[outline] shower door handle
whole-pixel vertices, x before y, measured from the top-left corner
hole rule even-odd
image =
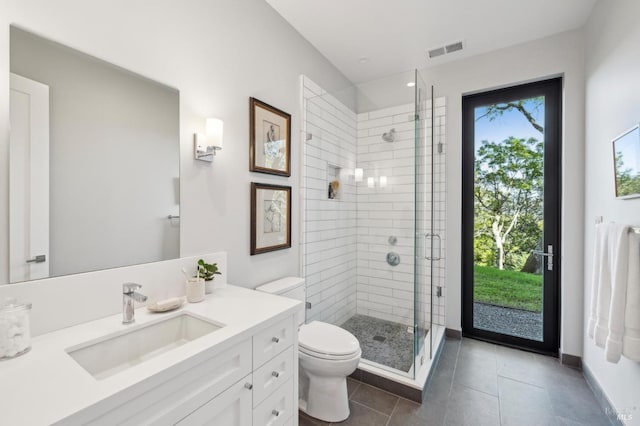
[[[440,235],[439,234],[435,234],[427,233],[425,236],[424,246],[425,254],[424,258],[427,260],[434,260],[436,261],[441,260],[441,248],[442,244]],[[437,238],[438,240],[438,245],[437,256],[432,257],[428,255],[427,254],[427,239],[432,238],[430,237]]]

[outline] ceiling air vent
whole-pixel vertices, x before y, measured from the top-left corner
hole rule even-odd
[[[447,55],[449,53],[450,53],[464,49],[461,41],[460,41],[446,46],[445,47]]]
[[[445,46],[432,49],[428,51],[429,58],[433,58],[447,54],[462,50],[463,46],[462,40]]]
[[[440,56],[446,54],[444,46],[439,48],[433,49],[428,51],[429,58],[432,58]]]

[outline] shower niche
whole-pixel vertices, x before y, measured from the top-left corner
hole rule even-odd
[[[331,200],[339,200],[340,198],[342,183],[341,185],[342,168],[338,166],[327,163],[326,172],[326,178],[327,198]]]

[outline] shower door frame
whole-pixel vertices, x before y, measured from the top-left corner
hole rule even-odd
[[[431,106],[427,106],[428,99],[421,99],[428,96],[428,90],[418,71],[415,69],[415,137],[414,154],[415,158],[414,181],[414,216],[415,222],[414,257],[414,379],[425,361],[425,357],[432,358],[433,350],[433,287],[434,231],[435,218],[434,213],[434,120],[435,113],[434,104],[434,87],[430,86]],[[421,315],[427,307],[422,304],[429,304],[429,315]],[[429,229],[419,223],[428,221],[431,225]],[[420,268],[425,268],[424,283],[420,272]],[[420,181],[421,169],[424,169],[424,181]],[[430,171],[431,175],[427,185],[426,175]],[[427,167],[428,154],[430,154],[431,164]],[[427,136],[427,130],[430,126],[432,132]],[[429,348],[426,340],[427,334],[429,335]],[[424,194],[419,193],[424,184]],[[421,286],[426,294],[422,297]],[[424,204],[423,213],[419,207]],[[430,243],[427,250],[427,239]],[[431,114],[426,116],[430,108]],[[426,125],[430,120],[431,126]],[[429,296],[427,300],[427,286]],[[430,198],[427,196],[430,190]]]

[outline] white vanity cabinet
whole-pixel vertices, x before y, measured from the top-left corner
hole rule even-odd
[[[297,389],[294,385],[294,377],[297,382],[297,349],[295,353],[294,317],[289,317],[255,334],[252,339],[253,372],[248,375],[180,421],[178,425],[263,426],[297,425],[297,418],[293,415],[297,410]]]
[[[161,373],[112,396],[64,420],[58,424],[109,425],[165,425],[276,426],[288,424],[297,424],[297,417],[293,415],[297,410],[297,357],[296,335],[293,334],[295,319],[293,314],[264,328],[256,326],[257,331],[251,336],[221,352],[209,349]]]

